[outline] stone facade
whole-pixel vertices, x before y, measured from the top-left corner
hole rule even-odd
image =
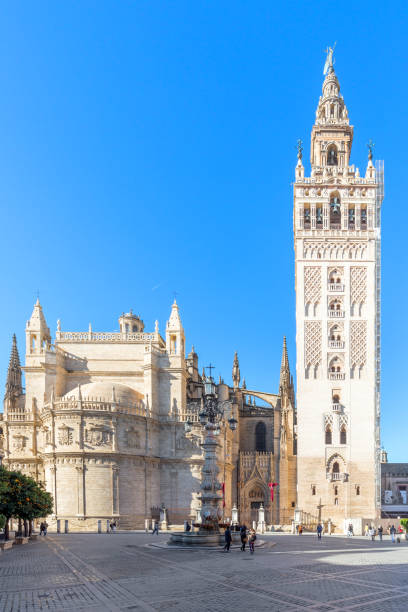
[[[298,439],[298,508],[324,520],[331,519],[337,529],[343,530],[344,520],[362,518],[374,519],[379,515],[380,505],[379,439],[380,323],[380,214],[382,199],[382,165],[373,166],[371,147],[365,176],[361,177],[357,168],[350,164],[353,130],[333,65],[329,62],[311,136],[311,176],[306,178],[300,146],[294,184],[294,230],[296,281]]]
[[[43,482],[54,498],[54,515],[48,519],[52,529],[60,519],[62,527],[67,520],[70,530],[96,530],[99,521],[105,522],[115,517],[123,529],[144,528],[146,519],[159,518],[160,508],[165,507],[169,525],[181,525],[185,519],[196,519],[200,509],[199,490],[203,457],[201,445],[204,433],[198,418],[204,380],[198,370],[198,356],[193,349],[185,358],[185,339],[178,306],[174,301],[166,328],[165,339],[160,335],[157,321],[154,333],[145,333],[142,319],[130,312],[119,317],[120,331],[115,333],[83,332],[64,332],[58,320],[54,343],[38,300],[26,328],[26,346],[25,367],[21,368],[15,338],[12,347],[1,426],[4,466],[20,470]],[[265,506],[265,518],[268,523],[280,523],[292,515],[296,497],[296,459],[294,455],[294,393],[285,343],[283,352],[279,394],[275,395],[247,389],[241,384],[238,357],[233,360],[233,386],[218,382],[217,393],[220,401],[229,400],[227,416],[234,416],[239,422],[235,434],[227,426],[221,428],[219,454],[220,481],[224,483],[224,517],[231,517],[233,505],[238,505],[241,520],[256,520],[259,506]],[[272,504],[269,485],[279,481]],[[192,430],[186,434],[185,422],[192,422]],[[25,374],[25,393],[22,386],[22,368]]]

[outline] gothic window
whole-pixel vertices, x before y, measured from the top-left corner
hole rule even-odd
[[[323,218],[322,207],[320,206],[319,205],[316,209],[316,223],[317,227],[321,227],[323,223]]]
[[[366,208],[362,208],[361,211],[361,229],[366,229],[367,225],[367,212]]]
[[[343,425],[340,431],[340,444],[347,444],[347,436],[346,427]]]
[[[338,192],[334,192],[330,198],[330,229],[341,229],[341,217],[340,198]]]
[[[337,461],[333,463],[333,468],[332,470],[333,474],[339,474],[340,470],[339,468],[339,464]]]
[[[327,426],[325,432],[325,444],[332,444],[332,432],[330,426]]]
[[[338,499],[337,496],[334,500],[334,503],[337,507],[338,503]]]
[[[310,210],[308,206],[305,206],[304,211],[304,228],[306,229],[310,229],[311,225],[311,219]]]
[[[356,486],[356,495],[360,495],[360,486]]]
[[[352,205],[349,207],[348,214],[348,225],[350,229],[354,229],[355,225],[355,214],[354,205]]]
[[[260,422],[256,425],[255,434],[255,443],[256,451],[260,451],[261,452],[266,451],[266,427],[264,422]]]
[[[135,325],[133,325],[133,332],[137,332],[138,330],[137,331],[137,326]]]
[[[338,488],[337,484],[334,488],[334,495],[337,496],[338,494]]]
[[[312,495],[316,495],[316,486],[314,485],[312,485]]]
[[[129,333],[129,324],[126,323],[125,326],[125,332],[128,333]]]
[[[332,166],[337,166],[338,164],[338,160],[337,149],[335,145],[331,145],[328,149],[327,156],[327,165]]]

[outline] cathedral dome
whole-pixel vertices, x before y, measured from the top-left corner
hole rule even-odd
[[[108,382],[101,382],[88,383],[80,386],[80,390],[82,399],[88,399],[103,400],[110,402],[113,400],[124,405],[139,403],[143,398],[143,394],[128,386],[114,381]],[[64,394],[63,399],[79,399],[79,386]]]

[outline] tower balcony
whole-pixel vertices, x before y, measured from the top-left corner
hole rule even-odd
[[[328,291],[331,292],[340,292],[340,293],[344,292],[344,284],[338,283],[329,283],[328,286]]]
[[[345,345],[346,344],[342,341],[339,341],[329,340],[328,345],[329,348],[332,349],[344,349]]]
[[[328,375],[329,380],[334,380],[336,381],[345,379],[345,373],[343,372],[329,372]]]
[[[326,477],[327,481],[338,482],[346,482],[348,479],[348,474],[343,472],[326,472]]]
[[[342,412],[342,405],[339,403],[332,403],[332,408],[333,412],[338,413]]]
[[[328,313],[328,317],[331,318],[344,318],[344,311],[338,310],[329,310]]]

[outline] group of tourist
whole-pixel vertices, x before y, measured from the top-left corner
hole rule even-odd
[[[366,537],[370,537],[373,542],[378,534],[380,542],[382,541],[384,530],[381,524],[377,529],[372,525],[365,524],[364,533]],[[394,542],[396,541],[396,535],[400,535],[404,533],[402,526],[399,526],[397,530],[393,523],[392,525],[388,525],[387,530],[391,538],[391,541]],[[398,537],[397,539],[398,543],[400,541]]]

